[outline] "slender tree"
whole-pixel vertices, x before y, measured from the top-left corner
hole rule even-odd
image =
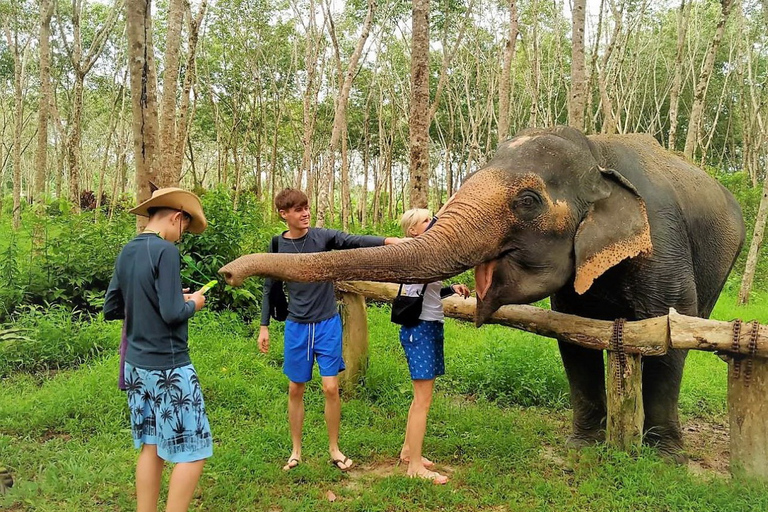
[[[326,212],[329,207],[329,187],[335,164],[335,156],[342,135],[346,130],[347,106],[353,80],[356,74],[359,60],[368,37],[376,8],[375,0],[369,0],[367,13],[357,43],[348,63],[347,68],[340,83],[340,90],[336,101],[331,138],[324,164],[324,168],[320,173],[319,196],[316,224],[319,228],[324,226]],[[341,75],[341,62],[339,46],[335,32],[335,27],[330,9],[329,3],[325,12],[328,22],[328,28],[333,44],[337,61],[339,75]],[[342,203],[344,207],[342,212],[344,228],[347,229],[349,218],[349,187],[348,178],[342,180]]]
[[[81,154],[82,121],[84,85],[85,77],[89,73],[101,54],[123,6],[123,0],[117,0],[104,23],[98,30],[91,44],[84,54],[81,25],[83,6],[83,0],[72,0],[72,41],[70,42],[64,32],[64,23],[59,23],[61,38],[74,71],[74,81],[72,97],[71,120],[68,127],[67,154],[70,175],[69,179],[70,199],[77,211],[80,206]]]
[[[136,193],[138,202],[145,200],[151,196],[150,182],[155,179],[155,161],[158,145],[157,77],[154,56],[151,10],[151,0],[126,0],[126,15],[133,123],[134,159],[136,167]],[[136,221],[140,223],[141,216]]]
[[[505,42],[502,71],[500,79],[499,92],[498,137],[499,142],[507,139],[510,134],[510,102],[513,82],[512,77],[512,64],[515,60],[517,41],[519,34],[519,27],[516,0],[510,0],[509,5],[509,29],[508,36]],[[449,180],[448,186],[449,192],[452,188],[452,184]]]
[[[429,145],[429,0],[413,0],[412,5],[411,79],[411,92],[409,118],[410,184],[410,199],[409,203],[411,208],[426,208],[428,204]]]
[[[584,40],[586,12],[586,0],[574,0],[572,11],[572,46],[570,97],[568,116],[570,126],[584,130],[584,113],[586,101],[586,74]]]
[[[22,176],[21,172],[22,160],[22,134],[24,122],[24,103],[25,93],[24,82],[26,78],[26,66],[28,62],[28,53],[31,37],[24,33],[23,5],[17,2],[12,2],[4,22],[4,28],[8,47],[11,51],[13,58],[13,85],[14,109],[13,116],[14,122],[12,147],[13,183],[13,230],[19,230],[21,223],[21,198]]]
[[[35,160],[35,166],[34,201],[43,202],[47,177],[48,129],[49,114],[52,98],[51,69],[50,26],[55,4],[53,0],[40,0],[39,29],[39,67],[40,91],[38,109],[38,127],[37,146]]]
[[[726,24],[733,8],[738,8],[738,0],[721,0],[721,13],[716,28],[715,33],[707,51],[695,89],[693,102],[689,119],[684,150],[684,155],[691,160],[697,147],[704,109],[706,93],[714,68],[716,55],[724,35]]]
[[[668,143],[668,147],[671,151],[675,149],[677,134],[678,120],[679,97],[682,86],[684,69],[683,60],[687,33],[689,22],[691,7],[691,2],[686,3],[686,0],[681,0],[681,4],[677,14],[677,42],[673,81],[670,92],[669,121],[670,125]]]

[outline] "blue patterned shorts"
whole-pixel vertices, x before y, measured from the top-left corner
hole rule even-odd
[[[125,362],[125,379],[135,448],[140,448],[143,444],[156,445],[158,457],[173,463],[198,461],[212,457],[212,436],[206,413],[200,385],[195,369],[191,364],[178,368],[163,370],[149,370],[137,368]]]
[[[436,321],[422,321],[412,327],[401,327],[400,334],[400,340],[406,355],[412,380],[430,380],[445,373],[444,352],[444,323]]]

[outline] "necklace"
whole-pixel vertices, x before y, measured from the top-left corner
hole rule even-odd
[[[147,229],[146,229],[141,233],[144,234],[153,234],[162,239],[163,238],[160,234],[159,232]]]
[[[296,249],[297,253],[302,253],[304,247],[306,243],[307,238],[307,234],[305,234],[304,237],[304,239],[300,249],[296,246],[294,239],[290,239],[293,246]]]

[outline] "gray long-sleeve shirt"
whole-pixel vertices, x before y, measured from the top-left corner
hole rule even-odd
[[[151,370],[171,369],[191,364],[188,349],[188,319],[195,314],[195,301],[184,301],[180,273],[180,255],[176,246],[152,233],[146,233],[137,236],[124,246],[116,261],[115,270],[108,289],[103,310],[106,320],[125,319],[126,327],[127,347],[125,361],[136,367]]]
[[[288,320],[299,323],[315,323],[333,317],[337,312],[333,283],[329,282],[314,283],[286,282],[285,286],[288,294]],[[297,239],[286,239],[283,233],[278,240],[278,253],[308,253],[378,246],[384,245],[385,237],[362,235],[353,235],[336,230],[321,228],[310,228],[305,236]],[[269,291],[273,283],[272,279],[266,279],[263,292],[261,325],[268,326],[270,321],[269,310]],[[273,252],[270,244],[269,252]]]

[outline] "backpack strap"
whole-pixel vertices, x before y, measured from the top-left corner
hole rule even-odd
[[[279,237],[283,235],[274,235],[271,241],[271,250],[270,252],[274,253],[278,253],[278,249]]]
[[[423,296],[427,287],[429,283],[425,283],[422,288],[419,294],[421,296]],[[398,296],[401,295],[404,284],[400,284],[397,294]]]

